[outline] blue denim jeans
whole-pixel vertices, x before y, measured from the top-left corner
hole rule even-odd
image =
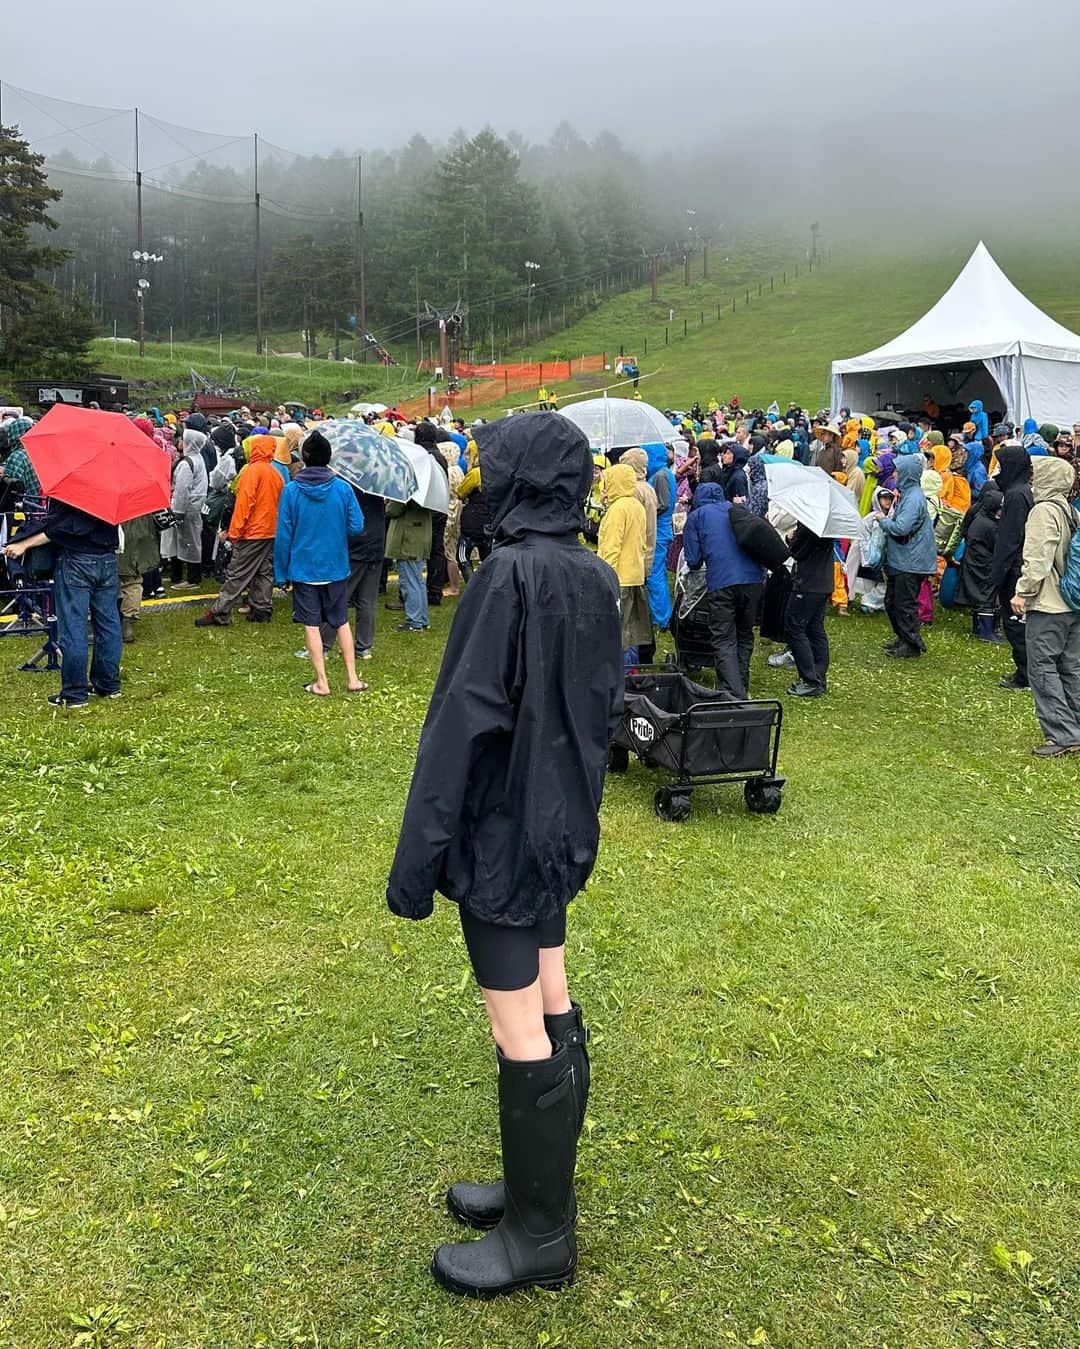
[[[406,621],[411,628],[425,628],[429,626],[427,591],[423,575],[423,561],[398,559],[397,564],[400,596],[405,607]]]
[[[119,590],[116,554],[77,553],[59,550],[54,573],[59,642],[62,656],[62,697],[73,703],[87,703],[91,686],[104,694],[120,690],[121,628],[118,606]],[[87,619],[92,623],[94,639],[90,678],[87,682]]]

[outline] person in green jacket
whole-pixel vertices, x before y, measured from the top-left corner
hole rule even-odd
[[[433,532],[431,512],[412,501],[404,504],[389,501],[386,508],[387,526],[386,557],[396,561],[399,579],[399,591],[405,610],[405,618],[394,630],[410,632],[426,631],[429,626],[427,590],[423,574],[424,563],[431,553]]]

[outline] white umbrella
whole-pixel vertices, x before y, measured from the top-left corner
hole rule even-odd
[[[386,405],[380,403],[366,402],[357,402],[350,408],[350,412],[362,416],[371,413],[381,413],[387,410]]]
[[[785,460],[771,462],[766,458],[765,465],[770,503],[775,503],[821,538],[850,539],[858,537],[862,521],[853,493],[821,468],[804,466]]]
[[[427,450],[399,437],[395,437],[394,441],[408,456],[416,474],[418,487],[411,499],[425,508],[445,515],[449,514],[449,491],[447,474],[441,470]]]
[[[658,409],[642,401],[623,398],[609,398],[605,396],[568,405],[560,413],[580,428],[588,437],[591,447],[607,451],[652,443],[671,444],[680,434]]]

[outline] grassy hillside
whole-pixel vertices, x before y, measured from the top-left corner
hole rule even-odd
[[[530,351],[537,359],[606,351],[613,364],[620,348],[639,357],[642,395],[658,406],[685,406],[696,399],[740,397],[749,406],[792,398],[814,408],[825,400],[830,361],[869,349],[897,335],[935,302],[961,270],[978,239],[973,237],[951,245],[908,243],[887,254],[836,248],[825,265],[810,272],[801,261],[798,276],[767,258],[711,261],[709,281],[702,280],[700,258],[694,260],[691,287],[685,288],[682,266],[662,274],[657,304],[652,303],[648,286],[616,297],[576,325]],[[1046,247],[998,242],[989,234],[986,242],[1014,283],[1042,308],[1070,328],[1080,328],[1080,245],[1068,244]],[[582,385],[555,384],[564,396]],[[589,387],[605,382],[592,378]]]
[[[190,392],[189,372],[192,367],[211,380],[222,379],[236,366],[240,385],[258,389],[260,398],[268,402],[294,400],[336,409],[366,397],[387,402],[412,395],[420,389],[411,368],[384,368],[375,363],[352,365],[320,359],[305,360],[276,356],[256,357],[250,339],[235,336],[228,338],[219,353],[218,342],[176,344],[171,350],[168,343],[146,343],[146,355],[140,359],[135,346],[103,339],[93,345],[94,368],[118,374],[130,381],[153,381],[165,402],[166,392]],[[158,401],[132,389],[132,404]]]

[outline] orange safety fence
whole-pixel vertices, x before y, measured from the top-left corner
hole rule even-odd
[[[470,382],[456,392],[448,392],[444,386],[435,386],[433,391],[397,405],[400,411],[408,417],[421,416],[449,405],[452,409],[487,405],[513,392],[601,372],[607,367],[607,355],[603,354],[569,359],[497,364],[476,364],[458,361],[454,367],[455,378]],[[420,369],[434,370],[433,362],[423,361]]]

